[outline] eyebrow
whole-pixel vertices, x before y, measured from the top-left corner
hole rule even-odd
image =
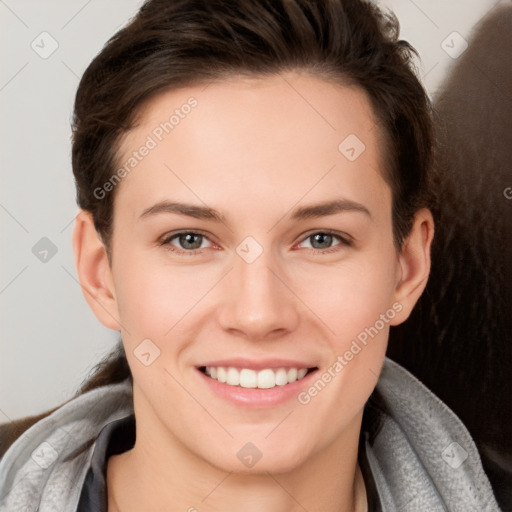
[[[214,208],[183,203],[179,202],[161,201],[143,211],[139,219],[162,213],[183,215],[199,219],[212,221],[222,223],[226,223],[226,217]],[[346,199],[335,199],[337,200],[328,201],[300,207],[294,210],[291,215],[291,220],[301,220],[321,217],[343,212],[356,212],[365,214],[372,220],[371,212],[362,204]]]
[[[314,204],[298,208],[294,211],[291,218],[294,220],[300,220],[331,215],[342,212],[357,212],[365,214],[372,220],[372,216],[369,210],[362,204],[346,199],[338,199],[330,201]]]
[[[210,220],[225,223],[226,219],[221,213],[214,209],[206,206],[200,206],[178,202],[161,201],[143,211],[139,218],[143,218],[154,215],[163,213],[183,215],[199,219]]]

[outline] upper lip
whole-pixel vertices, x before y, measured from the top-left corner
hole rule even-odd
[[[241,358],[232,358],[230,359],[216,360],[207,362],[198,366],[199,368],[204,367],[226,367],[243,368],[257,370],[268,369],[291,368],[315,368],[315,365],[301,361],[286,359],[275,358],[271,359],[260,360]]]

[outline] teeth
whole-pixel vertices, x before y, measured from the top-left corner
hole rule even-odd
[[[258,371],[250,369],[243,369],[239,370],[233,367],[205,367],[205,373],[214,379],[232,386],[238,386],[246,388],[253,388],[268,389],[294,382],[303,378],[307,372],[307,368],[291,368],[287,370],[285,368],[273,369],[265,369]]]
[[[287,377],[289,383],[293,382],[297,380],[298,372],[296,368],[292,368],[288,370]]]
[[[278,369],[275,375],[275,384],[278,385],[284,385],[288,383],[287,372],[284,368],[279,368],[281,369]]]
[[[301,369],[299,369],[297,373],[297,380],[299,380],[303,378],[306,374],[307,373],[307,369],[303,368]]]
[[[248,388],[254,388],[258,387],[258,375],[255,370],[247,369],[242,369],[239,373],[239,383],[241,387]],[[238,370],[234,368],[229,369],[238,373]]]
[[[257,377],[257,387],[261,389],[265,389],[272,388],[276,386],[276,377],[274,371],[270,369],[265,369],[258,372]]]
[[[225,368],[222,367],[218,367],[217,370],[217,380],[222,383],[225,383],[227,379],[226,371]]]
[[[227,376],[226,383],[229,385],[234,386],[238,386],[240,383],[240,373],[234,368],[228,368],[227,371]]]

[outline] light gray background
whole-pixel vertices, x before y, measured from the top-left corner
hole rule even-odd
[[[61,404],[72,396],[93,367],[113,346],[118,338],[118,333],[103,327],[96,319],[86,303],[76,277],[71,241],[74,218],[77,212],[70,154],[70,125],[74,96],[82,73],[107,40],[137,12],[142,0],[0,0],[0,46],[2,50],[0,74],[0,167],[1,171],[0,204],[1,254],[0,279],[0,422],[38,413]],[[380,3],[393,9],[401,22],[401,37],[408,40],[419,50],[422,60],[420,71],[429,94],[434,98],[439,86],[456,59],[448,55],[442,47],[443,41],[455,31],[467,40],[476,23],[495,6],[511,0],[385,0]],[[43,262],[32,253],[33,245],[46,236],[57,248],[57,253]],[[48,32],[59,47],[45,60],[30,46],[34,40],[41,52],[49,49],[51,40],[41,32]]]

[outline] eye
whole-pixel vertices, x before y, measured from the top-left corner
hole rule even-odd
[[[326,231],[318,231],[310,234],[303,239],[302,244],[306,241],[310,241],[310,247],[314,252],[327,253],[334,252],[341,249],[341,246],[352,246],[353,242],[348,235],[342,235],[328,230]],[[334,245],[332,245],[335,240],[340,242]]]
[[[160,243],[160,245],[167,246],[166,248],[171,251],[183,254],[193,254],[200,253],[202,248],[209,247],[203,243],[209,240],[205,235],[199,232],[187,231],[183,231],[166,236]],[[172,242],[176,239],[176,245]]]
[[[166,236],[158,243],[162,246],[165,246],[168,250],[179,254],[188,255],[200,254],[204,248],[208,248],[207,242],[211,243],[206,235],[200,232],[192,231],[180,231],[182,232],[173,233]],[[327,230],[311,233],[302,240],[301,244],[307,241],[310,241],[309,249],[316,253],[324,254],[341,250],[343,246],[352,246],[353,241],[349,236]],[[338,243],[334,245],[333,244],[337,239]]]

